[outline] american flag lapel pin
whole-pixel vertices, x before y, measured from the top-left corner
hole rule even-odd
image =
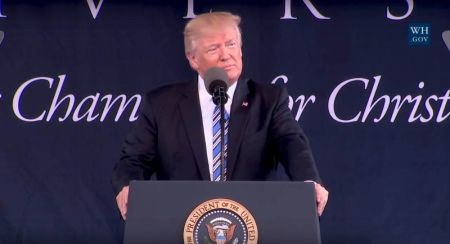
[[[247,101],[243,101],[242,106],[243,107],[248,107],[248,102]]]

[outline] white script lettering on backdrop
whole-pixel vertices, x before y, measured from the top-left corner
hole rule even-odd
[[[305,109],[309,102],[310,104],[315,103],[316,99],[316,95],[311,95],[307,97],[304,95],[300,95],[294,100],[293,96],[289,96],[289,107],[291,111],[295,111],[296,110],[295,114],[295,118],[298,122],[300,118]],[[282,81],[285,84],[287,84],[289,79],[286,75],[281,75],[273,79],[271,83],[274,84],[278,82],[278,81]]]
[[[359,122],[364,123],[368,121],[369,115],[375,117],[372,122],[377,123],[388,117],[387,114],[389,112],[391,116],[389,121],[392,123],[396,122],[397,117],[401,111],[409,113],[408,122],[410,123],[418,121],[425,123],[432,121],[434,119],[437,123],[441,123],[450,116],[450,112],[445,113],[447,103],[450,99],[450,90],[447,90],[445,94],[441,96],[433,94],[425,97],[419,94],[415,96],[411,95],[400,96],[400,95],[391,96],[387,95],[378,95],[377,91],[381,80],[381,76],[375,76],[371,87],[369,97],[366,91],[371,83],[369,79],[361,78],[357,78],[349,79],[340,83],[333,91],[329,97],[328,102],[328,111],[330,116],[336,121],[342,123],[352,123]],[[361,104],[361,109],[355,112],[355,116],[351,118],[342,118],[339,114],[335,107],[336,99],[340,96],[342,91],[351,83],[359,83],[364,85],[361,95],[367,97],[365,104]],[[303,95],[299,95],[294,99],[291,95],[289,98],[289,108],[294,111],[296,121],[298,121],[308,105],[316,102],[316,95],[311,95],[307,96]],[[288,83],[288,77],[285,75],[280,75],[273,80],[272,84],[279,82]],[[377,116],[373,110],[378,105],[377,109],[382,108],[381,113]],[[417,88],[423,89],[426,82],[420,82]]]
[[[377,91],[381,80],[381,76],[375,76],[373,84],[370,91],[370,94],[365,105],[362,105],[361,110],[355,112],[356,115],[352,118],[348,119],[344,119],[338,116],[335,106],[335,102],[340,93],[345,87],[351,83],[360,83],[364,84],[364,90],[368,90],[370,83],[371,83],[369,79],[361,78],[355,78],[344,81],[337,86],[330,95],[328,102],[328,107],[329,113],[334,120],[343,123],[360,122],[365,123],[375,106],[381,106],[382,110],[378,117],[373,119],[374,124],[383,120],[389,111],[391,115],[390,118],[390,122],[395,122],[400,111],[407,111],[409,114],[408,122],[411,123],[419,120],[420,122],[425,123],[430,122],[434,117],[435,111],[438,109],[435,119],[436,123],[440,123],[450,116],[450,112],[444,115],[447,102],[450,100],[450,90],[447,90],[445,94],[439,97],[433,94],[425,98],[421,95],[411,96],[413,95],[407,95],[403,97],[399,95],[396,95],[392,97],[388,95],[378,95]],[[426,83],[422,82],[419,82],[418,87],[419,89],[423,89]],[[404,106],[407,102],[408,105]]]
[[[15,115],[21,120],[27,122],[47,121],[48,122],[56,119],[54,115],[56,111],[65,115],[57,118],[59,122],[62,122],[68,120],[70,116],[72,121],[77,122],[83,120],[90,122],[97,120],[103,122],[115,104],[119,102],[119,104],[114,121],[118,121],[129,106],[134,100],[134,105],[130,114],[129,121],[131,122],[137,120],[137,113],[141,100],[141,95],[135,94],[128,99],[126,95],[121,94],[114,98],[112,94],[103,95],[101,98],[99,93],[85,97],[80,101],[72,94],[68,94],[62,97],[61,96],[61,92],[67,75],[58,75],[57,87],[54,93],[53,99],[49,102],[48,111],[46,108],[42,108],[42,112],[38,115],[26,115],[22,113],[22,105],[21,101],[24,97],[24,91],[32,90],[35,83],[42,82],[46,82],[49,84],[49,88],[52,89],[55,82],[55,79],[48,77],[39,77],[31,79],[23,83],[16,91],[13,100],[13,110]]]
[[[128,121],[132,122],[138,119],[138,111],[142,98],[141,94],[135,94],[129,97],[123,94],[115,96],[111,94],[102,95],[98,92],[93,95],[80,98],[76,98],[74,94],[62,94],[63,86],[67,76],[63,74],[56,79],[49,77],[38,77],[30,79],[21,84],[15,92],[13,99],[12,106],[15,116],[19,119],[26,122],[55,121],[61,122],[68,121],[79,122],[83,121],[88,122],[96,121],[103,122],[110,115],[117,123],[123,114],[129,114]],[[334,121],[341,123],[368,123],[372,117],[375,124],[387,119],[392,123],[399,121],[398,116],[401,112],[409,115],[407,121],[409,123],[417,122],[426,123],[434,121],[440,123],[450,117],[450,112],[446,112],[447,103],[450,99],[450,89],[440,95],[434,94],[424,95],[420,94],[412,95],[394,95],[378,94],[382,76],[373,76],[373,80],[365,78],[352,78],[339,83],[333,90],[328,98],[328,113]],[[289,96],[289,107],[293,112],[295,118],[298,122],[305,110],[313,105],[319,99],[315,94],[305,95],[301,94],[296,96]],[[23,111],[29,111],[26,106],[30,106],[29,98],[43,100],[45,95],[34,92],[38,84],[47,84],[54,97],[48,100],[37,114],[28,114]],[[344,113],[336,107],[336,100],[341,99],[347,99],[345,89],[353,88],[352,100],[359,101],[362,97],[363,103],[352,106],[352,115],[348,117],[348,110]],[[285,75],[279,75],[272,80],[272,84],[279,82],[287,85],[289,78]],[[421,91],[425,86],[425,82],[421,81],[417,87]],[[356,92],[356,96],[360,96],[355,99],[354,89],[355,85],[362,88]],[[21,101],[27,99],[28,103]]]

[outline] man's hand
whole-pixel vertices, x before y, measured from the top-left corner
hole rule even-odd
[[[116,198],[116,202],[121,214],[122,218],[125,220],[126,220],[127,212],[127,207],[129,190],[129,186],[124,186],[117,196]]]
[[[317,183],[315,183],[316,198],[317,202],[317,207],[318,215],[321,216],[324,210],[327,203],[328,197],[329,194],[327,190],[319,184]]]

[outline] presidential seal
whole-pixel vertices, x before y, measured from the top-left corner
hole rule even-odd
[[[212,199],[202,203],[193,210],[185,222],[184,231],[184,244],[191,244],[252,244],[257,243],[258,237],[258,232],[255,220],[249,211],[242,205],[232,200],[226,199]]]

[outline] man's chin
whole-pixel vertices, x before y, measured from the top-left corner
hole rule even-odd
[[[239,73],[237,72],[227,72],[228,80],[229,78],[230,84],[231,84],[238,80],[239,76]]]

